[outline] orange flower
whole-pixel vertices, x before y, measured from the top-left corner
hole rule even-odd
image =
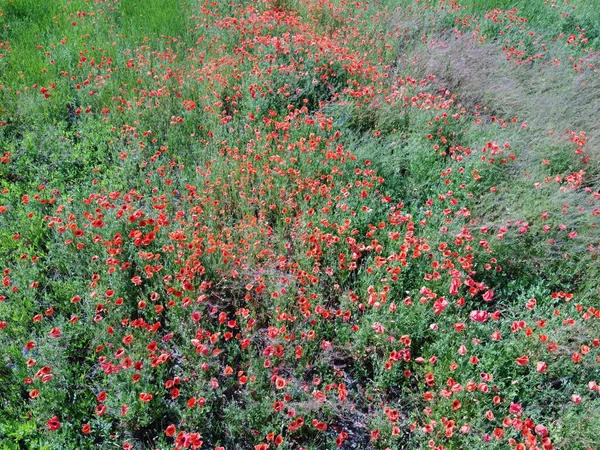
[[[529,363],[529,359],[527,355],[524,355],[515,359],[516,363],[520,366],[525,366]]]

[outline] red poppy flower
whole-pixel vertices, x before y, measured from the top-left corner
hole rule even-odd
[[[57,327],[53,327],[49,334],[51,338],[57,338],[61,337],[62,333],[60,329]]]
[[[139,399],[144,402],[148,402],[152,400],[153,396],[152,394],[143,392],[139,394]]]
[[[171,424],[165,430],[165,434],[170,437],[174,435],[176,433],[176,429],[175,425]]]
[[[275,381],[276,387],[278,389],[282,389],[286,386],[286,382],[283,378],[279,377],[277,377]]]
[[[61,426],[61,424],[57,416],[55,416],[53,417],[47,421],[47,427],[50,431],[54,431],[59,429]]]
[[[527,355],[523,355],[523,356],[516,358],[516,363],[520,366],[525,366],[529,363],[529,359]]]

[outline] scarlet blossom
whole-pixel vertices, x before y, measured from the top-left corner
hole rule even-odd
[[[376,333],[381,334],[385,332],[383,325],[382,325],[378,322],[374,322],[372,326],[372,327],[375,332]]]
[[[175,425],[171,424],[165,430],[165,434],[170,437],[174,435],[176,433],[176,429]]]
[[[538,361],[536,364],[536,371],[540,373],[543,373],[547,371],[547,363],[542,361]]]
[[[57,416],[53,416],[52,418],[47,421],[47,427],[50,431],[54,431],[58,430],[61,426],[61,422],[59,421]]]
[[[486,322],[488,318],[488,311],[472,310],[469,316],[471,320],[482,323]]]
[[[139,394],[139,399],[144,402],[148,402],[152,400],[153,396],[152,394],[143,392]]]
[[[84,425],[83,423],[81,430],[83,434],[89,434],[91,430],[91,426],[87,423],[85,423]]]
[[[100,416],[104,415],[107,409],[105,405],[103,404],[99,404],[95,409],[95,411],[96,415]]]
[[[51,374],[45,374],[47,375],[43,375],[41,378],[42,383],[46,383],[52,380],[53,379],[53,375]]]
[[[457,295],[461,284],[461,280],[458,278],[453,278],[451,284],[449,291],[450,295]]]
[[[520,366],[525,366],[529,363],[529,359],[527,355],[524,355],[515,359],[516,363]]]
[[[57,327],[53,327],[49,333],[50,337],[54,338],[58,338],[61,337],[62,333],[60,329]]]

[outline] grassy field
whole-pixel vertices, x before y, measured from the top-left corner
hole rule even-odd
[[[267,0],[238,2],[131,0],[0,0],[0,393],[0,449],[134,449],[207,448],[216,450],[431,449],[598,450],[600,427],[600,45],[600,6],[596,1],[446,0]]]

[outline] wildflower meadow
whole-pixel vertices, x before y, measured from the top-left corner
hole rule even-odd
[[[381,450],[600,450],[600,3],[595,0],[0,0],[0,435],[0,450],[40,449]]]

